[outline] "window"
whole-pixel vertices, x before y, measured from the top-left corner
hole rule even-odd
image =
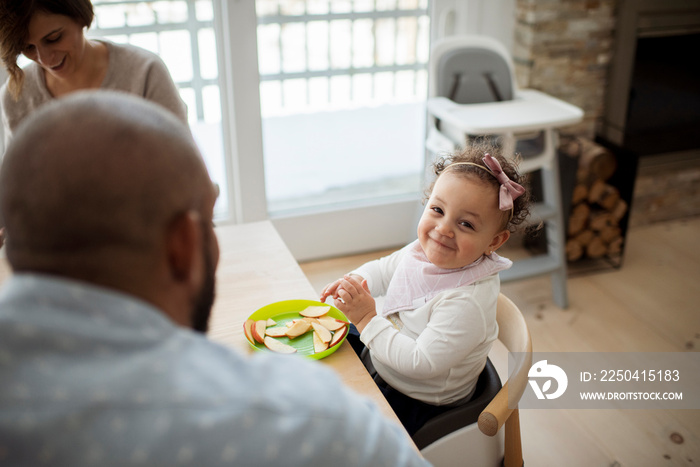
[[[242,222],[270,218],[297,259],[394,246],[414,238],[423,169],[425,117],[423,105],[427,90],[427,68],[430,27],[426,0],[264,0],[237,2],[222,0],[185,0],[157,1],[95,0],[96,21],[88,34],[139,46],[161,55],[189,108],[190,124],[213,179],[223,191],[215,210],[217,221]]]
[[[258,22],[257,33],[266,192],[269,212],[273,216],[300,209],[348,203],[419,192],[423,163],[424,113],[423,104],[427,91],[427,73],[429,26],[426,0],[304,0],[257,0],[256,5]]]
[[[212,178],[219,186],[222,193],[215,208],[216,219],[224,219],[230,216],[228,204],[228,184],[226,179],[221,120],[221,102],[219,90],[219,77],[213,6],[211,0],[125,1],[95,0],[93,4],[96,18],[88,32],[89,37],[103,38],[119,43],[126,43],[141,47],[158,55],[163,59],[180,91],[180,95],[188,108],[190,127],[203,155]]]

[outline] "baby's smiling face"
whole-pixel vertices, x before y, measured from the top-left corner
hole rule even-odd
[[[441,173],[437,180],[418,225],[418,239],[430,262],[443,269],[454,269],[469,265],[484,254],[489,254],[503,244],[509,238],[509,232],[502,228],[503,214],[498,208],[498,190],[493,186],[473,176],[448,172]]]

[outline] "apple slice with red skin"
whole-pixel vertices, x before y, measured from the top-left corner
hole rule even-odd
[[[300,336],[307,332],[311,327],[311,326],[308,322],[303,320],[299,320],[293,325],[288,329],[286,333],[287,337],[292,338],[292,339]]]
[[[268,336],[264,340],[264,345],[270,350],[278,353],[289,354],[297,352],[297,349],[288,345],[284,344],[273,338]]]
[[[324,317],[317,318],[317,322],[324,326],[330,331],[336,331],[342,327],[347,326],[347,322],[328,316],[322,316]]]
[[[319,353],[324,351],[328,349],[328,342],[324,342],[323,339],[315,329],[313,332],[313,341],[314,351],[315,353]]]
[[[349,326],[346,325],[345,327],[340,329],[334,333],[332,338],[329,344],[329,347],[332,347],[338,344],[344,337],[347,334]]]
[[[323,342],[327,344],[331,341],[332,337],[331,333],[328,329],[323,326],[315,322],[310,325],[313,327],[314,331],[318,336],[321,340]]]
[[[264,343],[265,333],[267,325],[267,320],[259,320],[254,323],[252,330],[252,335],[256,342],[260,343]]]
[[[255,320],[249,319],[244,322],[243,327],[244,329],[244,333],[246,337],[251,343],[255,343],[255,340],[252,333],[252,328],[255,323]]]

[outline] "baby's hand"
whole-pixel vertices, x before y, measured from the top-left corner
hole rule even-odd
[[[320,296],[320,301],[324,303],[329,296],[336,300],[339,298],[338,292],[339,292],[341,282],[345,279],[341,278],[337,280],[328,284],[323,290]],[[343,276],[346,277],[354,277],[361,281],[364,279],[361,276],[355,274]]]
[[[339,298],[338,297],[337,292],[339,286],[342,279],[340,279],[328,284],[323,290],[319,300],[323,303],[325,303],[326,299],[330,296],[335,299]]]
[[[368,289],[367,281],[361,278],[359,280],[355,277],[346,275],[343,279],[339,279],[339,283],[335,288],[337,297],[334,304],[340,310],[341,310],[356,327],[361,332],[366,324],[376,315],[376,304]]]

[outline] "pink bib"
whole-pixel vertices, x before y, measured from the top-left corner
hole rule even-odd
[[[513,262],[494,253],[488,256],[483,256],[467,266],[456,269],[445,269],[437,267],[428,260],[417,239],[409,247],[407,252],[401,260],[392,278],[388,287],[381,316],[386,317],[391,314],[401,311],[413,310],[425,304],[439,293],[443,291],[471,284],[481,279],[511,267]]]

